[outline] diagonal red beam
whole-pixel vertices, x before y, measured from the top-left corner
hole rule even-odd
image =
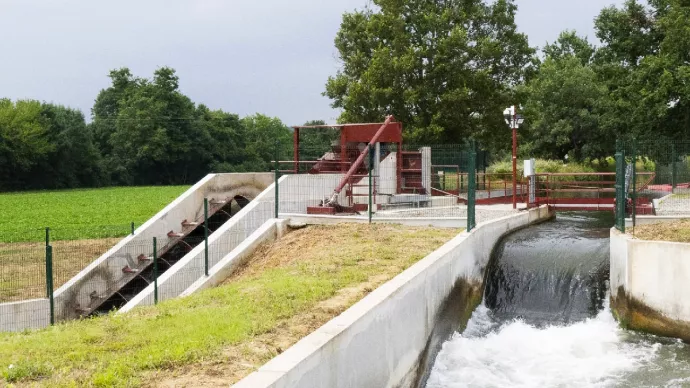
[[[335,190],[327,205],[331,205],[337,203],[337,198],[353,174],[359,169],[369,152],[370,146],[376,144],[386,128],[395,120],[394,116],[390,115],[386,119],[384,123],[377,131],[370,141],[367,146],[352,165]]]

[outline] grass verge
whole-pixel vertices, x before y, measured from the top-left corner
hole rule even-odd
[[[65,324],[39,331],[15,334],[0,334],[0,374],[6,383],[45,386],[225,386],[238,380],[356,302],[363,296],[439,247],[457,234],[458,230],[406,227],[390,225],[346,225],[309,227],[289,234],[276,243],[260,248],[245,267],[222,286],[187,298],[168,301],[157,306],[139,309],[124,315],[112,315]]]
[[[674,222],[644,225],[640,225],[635,228],[634,234],[636,238],[644,240],[677,242],[690,243],[690,220],[683,220]]]
[[[129,233],[131,222],[140,225],[158,212],[187,189],[187,186],[164,186],[162,187],[125,187],[98,189],[90,189],[0,194],[0,207],[3,211],[3,215],[0,219],[0,242],[16,242],[43,241],[45,237],[44,227],[49,227],[53,230],[52,235],[53,240],[65,240],[88,239],[125,236]]]

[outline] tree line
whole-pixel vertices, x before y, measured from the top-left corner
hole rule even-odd
[[[605,7],[595,19],[595,33],[601,44],[596,46],[573,31],[564,31],[557,40],[539,49],[530,46],[526,35],[518,31],[515,21],[517,6],[514,0],[375,0],[365,9],[345,14],[334,42],[343,67],[327,80],[324,93],[342,113],[339,122],[380,122],[390,113],[404,123],[406,142],[417,144],[463,143],[475,139],[496,156],[510,151],[510,132],[501,115],[505,107],[518,104],[527,121],[520,131],[521,154],[528,156],[584,161],[611,156],[617,138],[634,137],[641,141],[677,141],[690,138],[690,6],[687,0],[628,0],[622,7]],[[293,132],[278,119],[259,114],[242,118],[235,114],[197,104],[179,91],[179,80],[174,70],[163,66],[149,79],[135,76],[126,68],[110,71],[111,85],[97,95],[89,123],[81,112],[67,107],[35,101],[0,100],[0,190],[49,189],[114,185],[190,184],[209,172],[268,171],[275,154],[276,141],[289,147]],[[305,146],[328,148],[333,133],[302,134]]]
[[[112,85],[98,94],[92,112],[92,121],[87,123],[82,112],[68,107],[28,100],[12,101],[8,99],[0,99],[0,191],[108,186],[113,185],[161,185],[193,183],[209,172],[235,172],[268,171],[275,154],[276,141],[284,145],[292,144],[292,130],[278,119],[259,114],[241,118],[237,115],[219,110],[212,110],[202,104],[197,105],[179,91],[178,78],[173,69],[164,67],[157,70],[152,79],[135,77],[127,68],[110,71]]]
[[[392,112],[408,126],[407,138],[429,143],[459,143],[474,138],[495,154],[508,153],[511,146],[510,133],[501,113],[506,106],[519,105],[527,121],[520,131],[521,153],[525,156],[578,160],[596,159],[612,155],[617,138],[636,138],[641,142],[690,140],[690,28],[690,3],[686,0],[628,0],[620,7],[605,7],[595,19],[595,33],[601,44],[596,46],[573,31],[564,31],[557,40],[538,50],[530,46],[526,35],[518,32],[515,22],[516,4],[510,0],[462,0],[373,0],[373,6],[344,15],[335,43],[343,66],[327,83],[325,94],[333,100],[333,106],[343,110],[341,121],[370,121]]]

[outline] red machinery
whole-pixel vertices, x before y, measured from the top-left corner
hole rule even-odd
[[[407,152],[402,150],[402,123],[398,122],[393,116],[387,116],[385,123],[348,124],[294,127],[294,172],[298,172],[300,163],[310,163],[313,167],[308,171],[312,174],[327,173],[344,173],[344,176],[329,198],[323,201],[321,206],[308,208],[308,214],[334,214],[339,211],[349,210],[337,202],[338,197],[347,185],[357,185],[368,173],[368,168],[364,162],[369,152],[370,146],[374,146],[378,143],[385,143],[394,145],[396,149],[401,151],[396,153],[396,194],[410,193],[427,194],[422,182],[422,154],[418,151]],[[332,146],[332,150],[316,161],[300,161],[300,129],[316,129],[335,128],[340,130],[340,139],[338,144]],[[350,200],[351,210],[359,210],[352,200],[353,193],[351,189],[347,193]],[[380,156],[385,158],[388,154]]]

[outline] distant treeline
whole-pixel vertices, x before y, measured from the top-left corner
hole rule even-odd
[[[176,72],[169,68],[159,68],[151,80],[133,76],[127,68],[110,72],[112,85],[98,94],[92,112],[92,122],[87,123],[82,112],[67,107],[30,100],[12,101],[8,99],[0,99],[0,191],[77,188],[119,185],[168,185],[193,183],[209,172],[229,172],[268,171],[275,154],[276,140],[287,149],[292,145],[292,130],[278,119],[259,114],[241,118],[237,115],[196,104],[179,91]],[[306,144],[320,140],[306,138]],[[323,124],[316,121],[311,124]]]

